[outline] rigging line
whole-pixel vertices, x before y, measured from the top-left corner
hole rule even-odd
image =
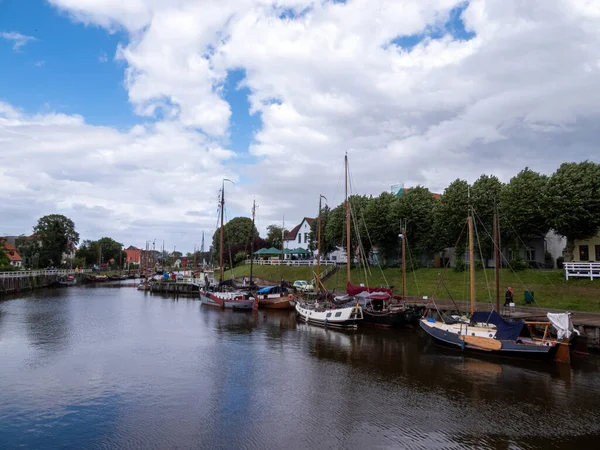
[[[505,257],[501,251],[500,252],[501,258],[506,264],[516,277],[521,285],[527,290],[530,291],[532,290],[527,286],[525,284],[522,279],[514,269],[510,263],[510,261]],[[483,223],[482,224],[486,233],[489,237],[493,239],[491,235]],[[541,306],[533,299],[533,301],[535,305],[538,309],[543,310]],[[515,232],[514,227],[513,229],[509,222],[509,225],[512,229],[513,233]]]
[[[487,272],[485,269],[486,264],[484,263],[483,254],[481,246],[480,239],[477,227],[477,223],[476,219],[473,223],[474,227],[475,235],[477,239],[477,244],[479,249],[479,253],[480,259],[483,269],[485,279],[486,287],[487,287],[490,304],[493,304],[493,301],[488,279]],[[472,206],[472,212],[481,223],[485,231],[485,226],[479,217],[477,213]],[[471,261],[472,265],[476,261]]]
[[[412,272],[415,280],[416,289],[417,291],[417,295],[420,296],[420,290],[416,275],[416,271],[414,270],[413,263],[412,253],[411,252],[408,239],[406,235],[408,233],[404,233],[404,235],[403,239],[405,239],[406,248],[407,248],[409,256],[409,260],[411,261]],[[403,260],[402,264],[406,263]],[[406,288],[405,286],[405,290],[406,292]]]
[[[433,301],[435,305],[435,298],[437,295],[439,288],[440,285],[443,281],[443,277],[447,270],[449,266],[450,262],[450,258],[448,258],[448,260],[445,265],[439,279],[437,284],[436,285],[433,295]],[[465,222],[458,238],[455,244],[454,248],[456,248],[462,237],[465,229],[467,227],[467,223],[465,220]],[[454,300],[452,301],[459,312],[460,314],[460,309]],[[463,257],[464,259],[464,254]]]
[[[373,242],[370,236],[365,217],[363,209],[361,209],[360,213],[360,217],[364,226],[367,236],[368,241],[371,247],[371,249],[374,248]],[[358,224],[359,220],[355,218],[355,222],[356,232],[360,244],[366,261],[368,261],[364,247],[362,245],[362,241],[358,232],[359,226]],[[390,285],[381,266],[379,259],[379,254],[378,252],[377,265],[385,284]],[[354,186],[354,179],[352,175],[349,167],[348,167],[350,186]],[[369,265],[366,264],[370,276],[372,277],[372,273]],[[355,210],[352,208],[351,213]]]
[[[518,234],[506,216],[505,217],[503,213],[501,213],[509,227],[525,249],[528,247]],[[553,286],[556,286],[548,276],[546,272],[542,271],[543,274],[547,281]]]

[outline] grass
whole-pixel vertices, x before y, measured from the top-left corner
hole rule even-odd
[[[575,311],[600,312],[600,280],[577,279],[565,280],[564,271],[527,270],[515,273],[507,269],[502,269],[500,275],[501,302],[504,303],[504,293],[509,286],[513,288],[515,303],[519,306],[525,306],[524,290],[534,291],[535,305],[539,307]],[[436,290],[442,269],[419,269],[407,274],[407,295],[432,297]],[[292,282],[296,280],[312,280],[313,267],[292,267],[254,266],[252,276],[274,282],[284,279]],[[445,286],[440,284],[436,297],[443,299],[467,300],[469,296],[469,279],[468,272],[458,273],[449,268],[444,275]],[[365,280],[364,273],[352,268],[351,275],[353,284],[365,283],[370,286],[378,286],[384,284],[392,285],[399,294],[401,287],[401,269],[386,269],[372,268],[369,279]],[[494,269],[476,270],[476,299],[480,302],[494,302]],[[324,284],[328,289],[345,290],[346,280],[346,266],[341,266]],[[249,266],[239,266],[233,270],[236,277],[249,276]],[[228,278],[232,275],[228,271],[224,277]]]

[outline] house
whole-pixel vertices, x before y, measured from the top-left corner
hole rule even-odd
[[[126,263],[131,264],[140,264],[141,260],[141,250],[138,248],[134,246],[131,245],[125,250],[126,254]]]
[[[600,232],[593,237],[589,239],[585,240],[575,240],[575,246],[573,254],[573,262],[600,262]]]
[[[10,265],[16,267],[22,267],[22,259],[13,244],[7,241],[3,241],[3,250],[6,255],[10,261]]]
[[[284,249],[290,249],[301,248],[305,250],[308,250],[310,236],[311,230],[311,226],[316,219],[312,218],[304,217],[300,224],[296,226],[290,231],[284,234]]]

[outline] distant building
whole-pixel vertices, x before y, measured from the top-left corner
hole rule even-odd
[[[395,184],[391,186],[390,193],[398,197],[401,197],[411,189],[412,188],[405,188],[403,183],[399,183],[401,184]],[[437,193],[432,193],[432,196],[437,200],[441,199],[441,194]]]
[[[126,255],[126,263],[133,264],[140,264],[141,260],[141,250],[138,248],[134,246],[130,245],[125,251]]]
[[[13,244],[11,244],[8,240],[4,240],[2,246],[3,244],[3,250],[6,255],[10,261],[10,265],[16,267],[22,267],[22,259]]]
[[[304,217],[300,224],[296,226],[290,231],[284,234],[284,249],[292,249],[301,248],[308,251],[308,248],[311,230],[311,225],[316,219],[312,218]]]

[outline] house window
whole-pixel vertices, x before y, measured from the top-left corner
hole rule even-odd
[[[302,237],[300,233],[298,235],[298,243],[301,243],[301,237]]]
[[[600,245],[595,245],[595,261],[600,262]]]
[[[331,259],[332,261],[336,261],[337,260],[337,256],[331,256]]]
[[[588,245],[580,245],[579,248],[579,257],[580,261],[589,261],[589,250]]]
[[[526,255],[527,257],[527,261],[535,261],[535,249],[531,247],[529,247],[528,246]]]
[[[307,243],[308,243],[309,235],[309,233],[305,233],[304,236],[304,242]]]

